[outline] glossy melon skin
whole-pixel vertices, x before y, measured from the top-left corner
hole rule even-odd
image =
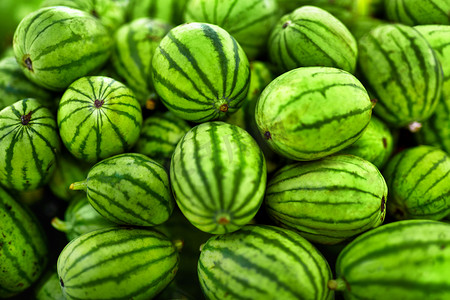
[[[1,259],[0,270],[0,298],[8,298],[20,293],[37,281],[47,265],[48,259],[48,242],[45,234],[39,222],[32,212],[9,195],[4,189],[0,187],[0,222],[1,226],[0,245],[0,255]]]
[[[13,45],[15,56],[26,76],[33,82],[47,89],[61,91],[68,87],[73,81],[98,69],[106,62],[110,55],[113,40],[108,31],[96,18],[85,12],[67,7],[60,6],[43,8],[26,16],[19,25],[14,33]]]
[[[266,87],[258,100],[255,113],[256,123],[259,129],[260,134],[274,151],[283,156],[294,160],[303,161],[315,160],[337,152],[352,144],[361,136],[368,125],[372,114],[372,104],[364,87],[352,74],[339,69],[324,67],[305,67],[292,70],[281,75],[274,80]]]
[[[373,300],[382,299],[393,300],[402,299],[406,300],[425,299],[446,299],[450,297],[450,224],[436,221],[422,220],[407,220],[387,224],[363,234],[346,246],[339,255],[336,266],[337,279],[329,282],[328,287],[344,292],[344,298],[348,300],[364,299]]]
[[[247,223],[254,217],[262,203],[266,186],[267,174],[265,160],[262,152],[253,138],[244,130],[237,126],[218,121],[203,123],[191,129],[179,142],[172,156],[170,172],[170,181],[175,199],[180,209],[189,221],[200,230],[210,233],[219,234],[236,231]]]
[[[64,297],[68,299],[136,299],[148,300],[154,297],[167,286],[174,277],[178,269],[179,257],[177,249],[167,237],[157,231],[133,227],[115,227],[96,230],[85,234],[71,241],[63,250],[59,256],[57,266],[60,283]]]

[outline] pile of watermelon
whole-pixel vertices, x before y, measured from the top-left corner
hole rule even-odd
[[[0,298],[23,299],[373,299],[450,299],[450,0],[44,0],[40,8],[26,15],[15,29],[10,48],[3,53],[0,64]]]

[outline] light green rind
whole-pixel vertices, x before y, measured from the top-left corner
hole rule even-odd
[[[172,24],[177,25],[182,23],[182,17],[188,0],[129,0],[129,19],[132,20],[145,17],[149,17],[153,19],[159,19]]]
[[[450,159],[447,153],[437,148],[429,146],[418,146],[403,151],[394,156],[387,164],[383,174],[388,185],[389,191],[388,211],[398,219],[426,219],[439,220],[450,214]]]
[[[125,79],[129,88],[133,90],[139,102],[144,106],[154,91],[151,75],[151,64],[154,53],[163,37],[169,32],[172,27],[171,25],[162,21],[145,18],[141,18],[124,25],[118,29],[114,36],[115,44],[112,58],[112,62],[119,75]]]
[[[215,24],[223,28],[236,39],[247,55],[249,60],[253,60],[264,52],[270,33],[271,28],[275,25],[280,16],[280,14],[276,0],[263,0],[218,1],[202,0],[190,0],[187,5],[184,14],[184,22],[202,22]]]
[[[42,3],[41,7],[60,6],[64,6],[84,11],[92,15],[100,20],[102,24],[112,32],[116,30],[119,26],[125,22],[127,9],[127,4],[128,0],[46,0]]]
[[[269,41],[269,49],[270,59],[280,70],[287,71],[300,67],[319,66],[339,68],[352,73],[355,71],[358,50],[356,41],[345,25],[325,10],[312,6],[304,6],[281,18],[272,31]]]
[[[40,9],[26,16],[19,25],[14,33],[13,45],[15,56],[25,74],[30,80],[39,85],[51,90],[61,91],[69,86],[73,81],[94,71],[102,66],[108,60],[113,41],[107,29],[96,18],[85,12],[61,6]]]
[[[221,122],[207,122],[193,128],[180,140],[172,156],[170,174],[172,190],[178,205],[185,216],[192,224],[201,230],[209,233],[220,234],[235,231],[249,222],[254,216],[262,203],[266,185],[267,174],[264,156],[253,138],[244,130],[237,126]]]
[[[335,244],[382,224],[386,214],[387,187],[384,179],[376,167],[364,159],[350,155],[335,155],[317,161],[288,165],[278,171],[272,178],[268,185],[265,200],[265,206],[269,216],[282,226],[296,231],[311,242],[326,244]]]
[[[315,160],[337,152],[355,142],[361,135],[369,123],[372,111],[372,105],[366,90],[358,80],[351,74],[339,69],[323,67],[306,67],[292,70],[280,76],[274,80],[266,87],[258,101],[255,113],[257,125],[261,134],[274,151],[288,158],[296,160]]]
[[[57,120],[61,138],[67,149],[77,158],[92,163],[119,153],[129,151],[138,139],[142,124],[142,115],[141,108],[132,91],[123,84],[111,78],[98,76],[82,77],[70,85],[61,98],[58,111]],[[105,101],[98,109],[96,106],[96,101]]]
[[[146,229],[126,227],[100,229],[87,233],[71,241],[63,250],[58,259],[57,267],[63,293],[66,299],[124,299],[147,300],[157,295],[174,277],[178,268],[179,258],[176,248],[165,236],[156,231]]]
[[[168,163],[170,166],[170,160],[178,142],[191,128],[189,124],[183,120],[177,117],[170,112],[155,114],[149,117],[144,121],[140,137],[135,147],[136,152],[143,154],[153,159],[164,166]]]
[[[23,191],[36,189],[45,185],[49,180],[56,166],[56,157],[60,148],[60,143],[57,131],[56,123],[51,112],[37,100],[33,99],[25,99],[16,102],[0,111],[0,151],[3,155],[0,161],[0,183],[5,187],[16,190]],[[21,121],[29,117],[29,121],[25,122]]]
[[[153,57],[152,66],[153,83],[156,91],[169,110],[182,119],[201,123],[209,120],[222,119],[238,110],[241,106],[247,95],[250,78],[249,64],[245,53],[233,37],[223,29],[215,25],[203,23],[187,23],[179,26],[171,30],[161,42]]]
[[[65,300],[65,299],[62,293],[58,275],[56,271],[56,266],[53,268],[47,271],[41,278],[37,284],[34,289],[36,300]]]
[[[75,159],[68,154],[65,153],[57,157],[57,161],[55,170],[49,181],[48,186],[54,195],[58,198],[67,201],[71,201],[77,194],[77,193],[69,189],[71,183],[85,179],[90,166],[81,162]]]
[[[56,110],[57,105],[51,94],[43,88],[36,85],[31,82],[26,78],[16,60],[14,57],[5,57],[0,62],[0,110],[7,106],[11,105],[20,99],[31,98],[38,99],[44,105],[51,110]]]
[[[375,113],[386,122],[395,127],[402,127],[415,122],[422,122],[429,118],[434,111],[441,96],[443,78],[441,66],[436,55],[426,40],[418,31],[411,27],[399,24],[390,24],[377,27],[360,39],[359,44],[359,63],[362,75],[367,82],[367,86],[375,95],[378,101],[374,109]]]
[[[86,197],[82,196],[72,200],[66,210],[64,217],[64,221],[57,218],[54,218],[51,223],[54,228],[58,230],[66,233],[66,238],[70,241],[85,233],[102,228],[118,226],[117,224],[110,221],[99,214],[91,205]]]
[[[208,299],[286,299],[313,299],[317,300],[334,299],[334,293],[325,286],[332,275],[328,263],[312,244],[297,234],[289,230],[265,225],[247,225],[237,232],[212,237],[203,245],[198,265],[198,274],[203,291]]]
[[[144,155],[135,153],[126,153],[111,157],[101,161],[92,167],[89,172],[86,181],[73,184],[72,188],[76,190],[81,189],[85,189],[90,203],[102,216],[111,221],[120,224],[126,224],[140,226],[152,226],[163,223],[168,220],[173,210],[174,202],[170,191],[168,174],[164,167]]]
[[[35,217],[32,212],[15,200],[4,190],[0,186],[0,222],[1,226],[0,245],[0,256],[1,260],[0,269],[0,298],[7,298],[20,293],[36,282],[45,268],[48,260],[48,250],[46,237],[38,221]]]
[[[435,52],[442,67],[444,79],[441,98],[433,115],[425,122],[420,130],[417,134],[417,137],[420,143],[430,145],[441,147],[445,151],[450,154],[450,70],[450,45],[449,41],[450,31],[450,26],[438,25],[422,25],[413,27],[421,33],[428,42]]]
[[[388,127],[379,119],[374,116],[372,116],[369,124],[366,130],[357,141],[348,147],[340,151],[340,153],[358,156],[373,163],[378,169],[381,169],[390,157],[394,149],[394,142],[393,137]]]
[[[329,286],[337,283],[338,289],[344,291],[344,298],[348,300],[364,299],[371,300],[385,299],[390,300],[405,300],[428,299],[433,300],[450,298],[450,225],[442,222],[421,220],[409,220],[391,223],[370,231],[360,236],[344,248],[340,254],[336,266],[337,282],[329,283]]]
[[[408,25],[435,24],[450,25],[450,2],[447,0],[385,0],[385,9],[387,20],[394,21]]]

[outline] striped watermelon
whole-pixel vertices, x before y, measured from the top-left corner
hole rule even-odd
[[[447,0],[390,0],[385,2],[385,8],[386,16],[389,20],[409,25],[432,24],[439,24],[450,25],[450,2]]]
[[[140,137],[135,147],[136,152],[143,154],[153,159],[163,165],[170,165],[170,160],[177,144],[182,137],[192,128],[188,123],[172,114],[171,112],[153,114],[144,121]]]
[[[0,187],[0,222],[1,226],[0,245],[0,298],[7,298],[20,293],[29,287],[38,279],[45,268],[48,258],[47,259],[48,250],[46,237],[38,221],[33,214],[33,213],[16,201]]]
[[[267,173],[264,156],[253,138],[244,130],[237,126],[221,122],[208,122],[199,125],[190,130],[179,142],[173,154],[171,162],[170,175],[172,190],[178,205],[183,213],[190,222],[199,229],[206,232],[217,234],[235,231],[250,221],[258,210],[263,200],[266,184]]]
[[[99,19],[104,26],[111,31],[115,31],[119,26],[125,22],[127,10],[127,6],[126,2],[129,0],[46,0],[42,3],[41,7],[59,6],[64,6],[80,10],[86,12]]]
[[[7,57],[0,60],[0,110],[12,104],[21,99],[30,98],[38,99],[44,105],[53,111],[56,110],[57,105],[55,100],[49,92],[42,88],[34,84],[27,79],[14,57]]]
[[[142,115],[141,108],[132,91],[124,85],[111,78],[98,76],[80,78],[69,86],[62,97],[59,106],[57,118],[61,138],[65,146],[75,157],[91,163],[129,150],[135,143],[139,136],[142,124]]]
[[[68,240],[70,241],[85,233],[98,229],[109,227],[117,226],[117,224],[110,221],[102,216],[92,207],[87,198],[83,196],[73,199],[70,203],[65,212],[64,221],[56,217],[52,219],[51,223],[54,228],[65,233]]]
[[[377,228],[358,237],[343,249],[338,258],[336,266],[337,279],[329,282],[328,286],[333,289],[343,291],[345,299],[390,300],[396,300],[400,299],[407,300],[426,299],[433,300],[450,298],[450,225],[442,222],[422,220],[410,220],[396,222]]]
[[[199,0],[192,0],[188,2],[184,15],[185,22],[201,22],[214,24],[223,28],[236,39],[247,55],[251,61],[264,52],[271,29],[277,22],[280,14],[276,0],[267,0],[263,1],[259,0],[221,1]]]
[[[394,142],[393,137],[389,129],[381,120],[374,116],[372,116],[369,124],[366,130],[358,140],[350,146],[340,151],[340,153],[358,156],[373,163],[378,169],[381,169],[390,157],[394,149]]]
[[[128,86],[134,91],[137,98],[142,105],[145,105],[147,101],[151,99],[151,95],[154,89],[151,74],[151,68],[152,58],[162,38],[169,32],[172,27],[171,25],[162,21],[145,18],[141,18],[120,27],[115,34],[115,44],[112,58],[112,62],[119,75],[123,77],[126,81]]]
[[[89,201],[94,208],[104,217],[113,222],[120,224],[126,224],[140,226],[151,226],[163,223],[168,220],[173,210],[174,202],[171,196],[167,171],[159,164],[142,154],[127,153],[125,154],[117,155],[101,161],[91,168],[85,181],[73,183],[70,188],[74,190],[85,190]]]
[[[382,224],[386,214],[387,185],[384,179],[376,167],[364,159],[350,155],[336,155],[327,157],[317,161],[294,164],[286,166],[278,171],[269,182],[266,193],[265,206],[270,217],[283,227],[294,230],[311,242],[326,244],[335,244]]]
[[[270,59],[280,70],[285,71],[291,70],[299,67],[320,66],[339,68],[352,73],[355,71],[358,50],[356,41],[345,25],[328,12],[320,8],[312,6],[304,6],[297,9],[291,13],[282,17],[278,22],[272,31],[269,41],[269,51]]]
[[[56,265],[55,268],[52,268],[45,273],[41,278],[37,284],[34,289],[35,299],[38,300],[65,300],[61,290],[59,279],[58,275],[56,271]]]
[[[55,170],[52,175],[50,180],[48,186],[54,195],[58,198],[63,200],[68,201],[72,200],[77,194],[77,193],[69,189],[71,183],[82,180],[86,177],[89,169],[89,165],[81,162],[75,159],[68,154],[64,153],[64,154],[57,157],[57,164]]]
[[[188,23],[172,29],[161,42],[153,57],[152,66],[153,81],[156,91],[168,109],[181,118],[192,121],[199,122],[223,118],[239,109],[246,97],[250,78],[249,64],[246,56],[242,49],[233,37],[219,26],[203,23]]]
[[[113,41],[107,29],[96,18],[85,12],[66,7],[60,6],[40,9],[26,16],[21,22],[15,31],[13,45],[15,56],[26,76],[35,83],[48,89],[61,91],[68,87],[73,81],[101,67],[108,59]]]
[[[236,232],[212,237],[203,245],[198,265],[198,274],[203,291],[208,299],[313,299],[317,300],[328,299],[334,299],[334,293],[325,287],[332,275],[328,263],[318,251],[306,240],[292,231],[271,226],[263,225],[248,225]]]
[[[22,191],[27,190],[32,190],[41,187],[48,182],[56,166],[56,157],[60,147],[60,143],[57,132],[56,125],[53,114],[38,101],[34,99],[25,99],[16,102],[0,111],[0,151],[3,155],[0,161],[0,184],[8,188]]]
[[[71,241],[63,250],[59,256],[57,266],[60,283],[65,299],[124,299],[145,300],[150,299],[159,293],[174,277],[177,271],[179,260],[177,249],[163,234],[153,230],[129,227],[115,227],[96,230],[85,234]]]
[[[440,149],[429,146],[419,146],[402,151],[394,156],[388,163],[383,174],[385,177],[390,191],[388,205],[388,210],[398,219],[430,219],[439,220],[450,214],[450,160],[449,155]]]
[[[182,24],[182,15],[188,0],[129,0],[128,10],[129,18],[132,20],[140,18],[148,17],[154,19],[159,19],[174,25]]]
[[[450,152],[450,68],[450,45],[449,41],[450,31],[450,26],[434,25],[421,25],[414,28],[421,33],[428,42],[435,52],[441,64],[443,71],[444,79],[442,92],[442,96],[433,115],[427,121],[423,123],[423,126],[418,133],[418,138],[421,143],[440,147],[449,154]]]
[[[362,75],[367,81],[368,87],[378,100],[374,110],[377,115],[391,125],[397,127],[402,127],[412,123],[425,121],[434,111],[441,95],[443,78],[440,64],[434,52],[421,34],[411,27],[399,24],[380,25],[359,40],[359,62]]]
[[[288,158],[296,160],[313,160],[321,158],[336,152],[350,145],[358,139],[369,124],[372,111],[372,104],[365,89],[359,81],[351,74],[339,69],[324,67],[306,67],[292,70],[279,76],[266,87],[258,101],[255,113],[257,125],[261,134],[275,152]]]

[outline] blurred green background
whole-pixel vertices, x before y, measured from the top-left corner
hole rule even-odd
[[[20,22],[23,17],[29,13],[39,8],[43,0],[0,0],[0,57],[6,49],[12,45],[12,40],[15,29]]]

